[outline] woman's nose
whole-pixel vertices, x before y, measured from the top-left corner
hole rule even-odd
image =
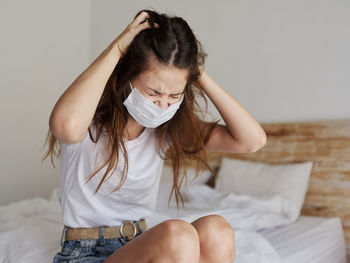
[[[156,103],[156,104],[163,109],[166,110],[170,105],[166,99],[160,99],[154,102]]]

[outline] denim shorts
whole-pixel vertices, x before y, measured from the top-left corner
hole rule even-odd
[[[61,251],[56,254],[53,259],[53,263],[65,262],[76,263],[101,263],[105,260],[111,255],[119,248],[125,244],[130,240],[125,237],[115,238],[111,238],[105,239],[103,233],[103,227],[99,227],[99,239],[90,239],[68,240],[64,241],[66,230],[68,227],[64,226],[61,237]],[[142,229],[137,221],[139,232],[135,237],[143,233]]]

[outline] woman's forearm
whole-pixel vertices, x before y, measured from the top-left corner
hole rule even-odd
[[[56,138],[57,138],[64,143],[73,143],[78,141],[83,138],[92,120],[106,84],[121,56],[115,40],[93,61],[93,62],[86,70],[82,72],[64,92],[56,103],[51,114],[49,124],[52,131]]]
[[[224,121],[233,139],[250,149],[257,149],[262,147],[266,141],[266,133],[260,125],[244,107],[224,89],[220,86],[203,70],[199,80],[202,88],[218,110]]]

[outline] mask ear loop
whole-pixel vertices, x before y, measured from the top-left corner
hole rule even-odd
[[[123,90],[124,94],[124,100],[128,99],[127,98],[125,91],[125,87]],[[129,80],[129,84],[131,88],[132,90],[133,88],[131,83]]]
[[[124,94],[124,100],[126,100],[127,96],[126,98],[125,88],[124,86],[123,90]]]
[[[176,103],[181,102],[181,105],[185,97],[185,91],[183,94],[182,92],[181,99]]]

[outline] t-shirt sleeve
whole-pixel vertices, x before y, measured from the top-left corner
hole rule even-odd
[[[88,140],[89,136],[89,132],[87,129],[84,139],[77,143],[69,144],[60,143],[61,147],[62,150],[71,151],[75,150],[79,148]]]

